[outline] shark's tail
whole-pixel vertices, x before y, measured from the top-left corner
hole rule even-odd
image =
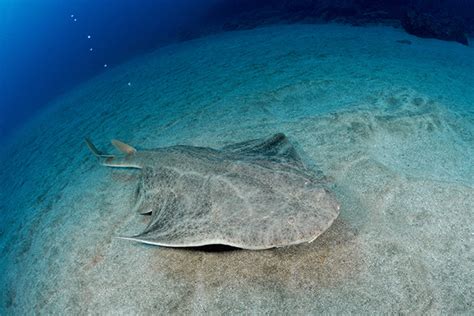
[[[92,142],[89,138],[85,138],[86,145],[87,145],[90,150],[97,158],[102,159],[108,158],[112,158],[115,156],[107,154],[106,154],[98,150],[97,148]]]
[[[110,167],[133,168],[142,168],[133,158],[136,151],[133,147],[117,140],[113,140],[112,143],[118,150],[126,155],[117,157],[103,152],[97,149],[90,139],[85,138],[85,142],[87,146],[93,154],[97,157],[99,161],[102,165]]]

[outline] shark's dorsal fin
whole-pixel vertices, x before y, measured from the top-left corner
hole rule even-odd
[[[118,150],[123,153],[129,155],[136,153],[137,150],[131,146],[123,142],[114,139],[114,140],[111,141],[112,145]]]

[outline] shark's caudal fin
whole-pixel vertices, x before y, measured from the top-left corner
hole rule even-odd
[[[126,154],[126,156],[122,156],[116,157],[116,156],[104,153],[97,149],[90,139],[86,138],[85,140],[86,144],[92,153],[97,157],[101,164],[109,167],[132,168],[142,168],[142,166],[136,162],[134,155],[136,153],[136,149],[122,142],[115,140],[112,141],[112,143],[117,149]]]
[[[101,158],[112,158],[115,156],[107,154],[106,154],[98,150],[95,146],[91,141],[89,138],[85,138],[86,145],[87,145],[90,150],[96,157]]]

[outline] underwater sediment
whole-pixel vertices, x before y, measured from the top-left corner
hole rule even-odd
[[[292,25],[225,33],[166,47],[112,69],[56,100],[48,112],[30,124],[3,155],[0,175],[5,184],[0,194],[1,221],[0,226],[0,310],[4,313],[158,313],[261,312],[334,313],[341,312],[472,313],[473,279],[473,147],[474,55],[472,48],[456,44],[412,37],[399,30],[383,27],[355,27],[335,25]],[[82,142],[85,135],[98,140],[119,139],[148,148],[164,147],[179,144],[214,148],[283,131],[305,154],[302,159],[315,164],[333,184],[332,190],[341,205],[340,214],[328,230],[311,243],[263,251],[236,250],[215,252],[171,249],[142,245],[114,238],[120,235],[132,235],[146,224],[131,210],[139,173],[99,167]],[[398,42],[409,39],[411,46]]]

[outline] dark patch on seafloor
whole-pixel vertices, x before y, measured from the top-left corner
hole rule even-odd
[[[401,44],[410,45],[413,43],[409,40],[397,40],[396,42]]]
[[[207,253],[213,253],[226,252],[244,250],[240,248],[227,245],[219,244],[212,244],[208,245],[195,247],[185,247],[181,248],[181,249],[189,251],[197,251]]]
[[[361,266],[362,251],[358,245],[357,239],[358,233],[356,229],[352,227],[343,218],[338,218],[328,230],[311,243],[307,243],[293,246],[257,251],[218,248],[211,252],[195,250],[181,251],[171,248],[160,247],[156,248],[155,255],[149,263],[150,270],[156,270],[167,275],[167,279],[173,280],[174,284],[191,285],[198,279],[204,282],[204,287],[214,288],[224,284],[231,284],[240,287],[270,284],[285,292],[312,287],[316,283],[322,287],[333,286],[352,276],[356,275]]]

